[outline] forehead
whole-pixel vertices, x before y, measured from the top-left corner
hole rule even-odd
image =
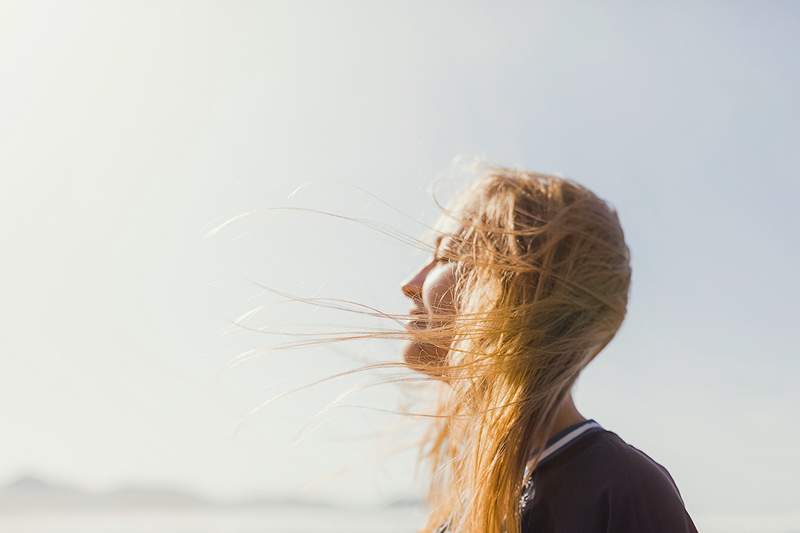
[[[441,241],[459,233],[462,228],[462,222],[453,215],[442,214],[432,229],[435,237],[434,242],[435,245],[439,245]]]

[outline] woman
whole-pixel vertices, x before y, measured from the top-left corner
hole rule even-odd
[[[616,211],[586,188],[569,179],[500,167],[489,167],[457,197],[436,224],[436,244],[431,258],[401,289],[413,301],[404,356],[407,366],[441,382],[441,396],[422,450],[431,463],[433,475],[428,496],[431,511],[423,532],[474,533],[682,533],[697,532],[668,470],[594,420],[585,418],[576,408],[570,392],[581,371],[613,339],[626,314],[631,273],[630,255]]]

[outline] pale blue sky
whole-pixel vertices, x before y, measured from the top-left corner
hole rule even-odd
[[[378,324],[355,317],[283,302],[247,283],[252,278],[296,294],[353,299],[394,313],[408,310],[398,284],[424,260],[423,253],[361,226],[309,213],[262,213],[237,221],[209,239],[206,231],[243,212],[276,205],[296,205],[378,220],[415,236],[423,229],[407,217],[432,223],[436,213],[427,189],[458,154],[568,176],[584,183],[617,207],[632,251],[634,276],[629,316],[616,340],[585,372],[575,391],[578,408],[669,468],[701,530],[741,523],[744,514],[786,518],[795,505],[800,467],[797,388],[798,216],[800,9],[792,2],[612,3],[406,3],[152,2],[10,2],[0,6],[0,220],[2,239],[0,369],[0,480],[33,471],[99,488],[130,481],[175,483],[225,497],[249,493],[309,493],[346,501],[373,501],[421,490],[413,478],[414,452],[392,453],[412,437],[419,422],[358,408],[331,409],[297,445],[291,440],[329,401],[364,377],[316,387],[277,402],[233,430],[250,409],[275,393],[354,366],[357,358],[391,358],[400,346],[387,342],[274,353],[230,369],[227,363],[244,350],[286,340],[232,329],[229,321],[261,304],[266,307],[248,319],[252,325]],[[356,394],[346,402],[392,409],[403,399],[392,386]],[[361,187],[389,202],[408,218],[359,191]]]

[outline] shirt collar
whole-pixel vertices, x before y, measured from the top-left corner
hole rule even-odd
[[[565,448],[581,436],[593,432],[603,430],[602,426],[593,419],[588,419],[566,427],[548,439],[545,449],[540,458],[539,465],[543,464],[546,460]],[[533,460],[529,460],[526,466],[526,472],[530,471],[530,466]]]

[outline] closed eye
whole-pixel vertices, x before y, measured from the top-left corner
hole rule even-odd
[[[454,258],[437,254],[433,256],[432,261],[437,265],[446,265],[453,264],[457,262]]]
[[[438,263],[443,262],[450,262],[451,259],[440,255],[441,244],[444,236],[440,235],[436,240],[433,254],[433,258],[434,262]]]

